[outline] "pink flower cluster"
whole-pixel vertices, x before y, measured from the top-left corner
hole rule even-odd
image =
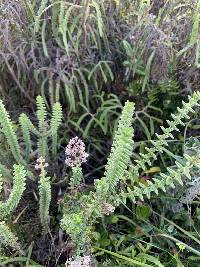
[[[106,215],[110,215],[110,214],[114,213],[115,209],[115,207],[108,203],[104,203],[103,207],[102,208],[102,213]]]
[[[71,139],[70,140],[65,150],[66,158],[65,162],[67,166],[74,167],[72,166],[80,165],[85,162],[86,162],[89,155],[85,151],[85,145],[82,140],[80,140],[77,136]]]
[[[90,267],[91,265],[91,257],[89,256],[86,256],[82,257],[78,257],[74,260],[70,259],[66,262],[66,267]]]

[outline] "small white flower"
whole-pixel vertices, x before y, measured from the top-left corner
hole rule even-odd
[[[102,208],[102,213],[106,215],[110,215],[110,214],[114,213],[115,209],[115,207],[108,203],[104,203],[103,207]]]
[[[40,169],[45,168],[49,166],[49,164],[44,161],[46,160],[42,157],[41,157],[37,159],[37,164],[35,166],[36,171],[37,170],[42,170]]]
[[[66,267],[90,267],[91,265],[91,256],[84,256],[82,257],[78,257],[74,260],[73,261],[71,257],[66,263]]]

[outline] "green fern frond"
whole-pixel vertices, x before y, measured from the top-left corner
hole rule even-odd
[[[134,104],[130,102],[127,101],[124,107],[118,124],[118,128],[115,134],[113,144],[111,149],[111,153],[109,157],[108,162],[105,168],[105,178],[104,178],[109,186],[109,190],[113,190],[114,188],[122,177],[128,165],[132,151],[133,144],[133,140],[132,140],[134,132],[132,126],[132,121],[134,110]]]
[[[25,156],[27,160],[28,161],[29,161],[30,155],[32,148],[32,144],[30,135],[30,131],[29,124],[27,120],[28,120],[28,116],[27,118],[26,114],[21,114],[19,118],[19,122],[22,130],[23,138],[23,139],[25,143]]]
[[[2,101],[0,99],[0,122],[3,132],[4,133],[9,146],[11,150],[12,154],[14,158],[17,162],[22,164],[25,165],[25,163],[23,159],[22,158],[20,151],[20,147],[18,141],[17,136],[13,128],[13,126],[9,115],[5,108],[5,107]]]
[[[127,196],[134,202],[136,201],[136,198],[143,200],[145,196],[150,199],[151,194],[154,193],[158,194],[159,190],[161,190],[165,192],[169,187],[174,188],[177,183],[179,183],[182,187],[183,183],[183,179],[187,179],[190,180],[191,178],[191,173],[190,173],[193,167],[198,167],[196,168],[200,169],[200,160],[196,161],[196,157],[190,156],[186,154],[183,159],[181,163],[178,161],[175,162],[175,168],[167,168],[167,173],[161,173],[158,177],[152,178],[152,181],[147,181],[147,184],[139,183],[139,185],[134,187],[132,191],[129,187],[128,190]]]
[[[122,131],[124,131],[124,129],[132,127],[133,116],[135,107],[134,108],[134,103],[128,101],[124,104],[126,105],[123,107],[122,113],[119,119],[118,126],[117,130],[114,137],[113,145],[114,147],[118,144],[116,143],[120,138],[120,134],[121,136]]]
[[[19,116],[22,117],[21,120],[23,119],[23,124],[27,125],[24,127],[27,127],[31,132],[37,136],[39,136],[39,132],[33,124],[29,118],[26,114],[23,113]]]
[[[46,178],[40,179],[39,191],[40,199],[40,205],[39,210],[40,214],[40,218],[44,233],[47,233],[49,229],[49,220],[50,222],[49,213],[49,208],[51,200],[51,191],[50,178],[48,177],[44,177]]]
[[[23,193],[25,189],[25,182],[26,172],[23,166],[19,165],[14,165],[13,183],[13,187],[10,194],[9,199],[4,202],[0,202],[0,218],[2,219],[11,214],[15,208],[16,208],[20,201]]]
[[[49,228],[50,217],[49,216],[49,210],[51,199],[51,188],[50,177],[47,177],[47,174],[45,168],[45,164],[41,163],[40,166],[41,170],[39,184],[39,210],[41,225],[42,223],[43,233],[45,234],[48,232]]]
[[[119,140],[116,140],[116,145],[111,151],[111,153],[106,166],[105,179],[106,179],[108,184],[109,184],[109,190],[111,190],[112,191],[119,181],[123,176],[126,169],[130,160],[131,152],[132,154],[133,143],[132,139],[133,135],[133,131],[131,128],[127,128],[122,131],[119,137]]]
[[[3,221],[1,222],[0,223],[0,248],[3,244],[3,247],[7,248],[9,247],[13,249],[14,250],[21,250],[20,247],[20,245],[17,238],[12,232],[9,227],[8,227],[4,221]]]
[[[151,166],[151,158],[157,159],[156,153],[158,150],[161,154],[163,151],[165,146],[168,146],[167,138],[174,138],[172,134],[173,131],[178,131],[180,130],[176,127],[179,125],[185,125],[183,121],[183,119],[188,119],[189,117],[189,112],[193,113],[195,112],[192,107],[196,106],[200,106],[199,105],[198,101],[200,101],[200,92],[196,92],[191,96],[189,96],[189,100],[187,103],[183,102],[183,107],[181,108],[177,108],[177,114],[173,114],[171,115],[173,120],[169,121],[169,119],[167,122],[169,126],[168,128],[161,127],[163,134],[156,134],[158,140],[156,141],[152,141],[153,147],[149,148],[147,147],[145,148],[147,152],[146,154],[140,154],[141,158],[140,160],[136,160],[136,166],[133,166],[133,170],[135,174],[134,178],[135,177],[137,177],[140,169],[145,170],[146,168],[146,164]]]
[[[95,183],[95,188],[96,190],[94,199],[91,204],[92,206],[96,207],[100,206],[100,203],[108,201],[110,203],[117,200],[115,196],[116,191],[116,187],[118,183],[123,177],[128,166],[132,152],[133,144],[133,136],[134,132],[132,126],[132,121],[134,110],[134,104],[128,101],[127,101],[123,109],[122,114],[118,123],[118,127],[115,133],[113,144],[111,150],[110,157],[109,155],[108,161],[105,167],[105,177]]]
[[[47,137],[47,133],[48,127],[46,119],[47,119],[47,112],[45,103],[44,99],[40,96],[38,96],[36,100],[37,106],[37,112],[38,124],[40,136],[38,142],[38,147],[39,155],[45,158],[46,158],[48,154]]]
[[[45,103],[44,99],[40,96],[37,96],[36,100],[37,108],[37,115],[39,127],[39,131],[41,132],[45,132],[46,130],[46,126],[47,112]]]
[[[50,133],[52,140],[52,152],[53,156],[56,156],[57,150],[57,143],[58,135],[57,137],[59,126],[61,125],[62,119],[62,109],[61,104],[57,102],[58,103],[55,103],[53,107],[52,116],[50,124]]]

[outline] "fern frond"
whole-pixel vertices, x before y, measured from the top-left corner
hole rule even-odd
[[[199,106],[198,100],[199,102],[200,100],[200,92],[196,92],[191,96],[189,96],[189,100],[187,103],[183,102],[183,107],[181,108],[177,108],[177,114],[173,114],[171,115],[173,120],[167,122],[169,126],[168,128],[161,127],[163,134],[156,134],[158,140],[156,141],[152,141],[153,147],[149,148],[147,147],[145,148],[147,152],[146,154],[140,154],[141,158],[140,160],[136,160],[136,166],[133,166],[133,170],[135,174],[136,178],[138,176],[139,172],[140,169],[145,170],[146,168],[146,164],[151,166],[151,158],[157,159],[156,154],[158,150],[161,154],[163,151],[165,146],[168,146],[167,138],[173,138],[172,132],[175,131],[179,131],[177,127],[180,123],[180,125],[184,125],[183,119],[188,119],[189,117],[188,115],[190,112],[193,113],[195,112],[192,107],[195,106]]]
[[[132,121],[134,109],[134,104],[130,102],[126,102],[124,107],[118,124],[118,128],[115,134],[111,151],[108,161],[108,162],[105,168],[105,178],[111,188],[115,187],[120,178],[122,177],[128,165],[132,151],[133,144],[133,140],[132,140],[134,132],[133,131],[132,125]]]
[[[50,222],[49,213],[49,208],[51,200],[51,191],[50,178],[48,177],[44,177],[46,178],[40,179],[39,191],[40,199],[40,205],[39,210],[40,214],[40,218],[44,233],[47,233],[49,229],[49,220]]]
[[[132,124],[134,111],[135,107],[134,108],[134,103],[128,101],[124,104],[126,105],[123,107],[122,113],[119,119],[118,126],[118,127],[115,133],[112,147],[116,147],[117,146],[117,142],[120,138],[120,136],[124,130],[124,129],[128,128],[132,128]],[[112,148],[111,151],[112,154],[112,150],[115,148]]]
[[[108,182],[111,191],[116,186],[118,181],[122,178],[130,160],[131,152],[132,154],[133,143],[132,139],[133,135],[133,131],[130,127],[130,129],[124,129],[121,133],[120,139],[116,142],[116,147],[113,147],[110,156],[108,160],[108,164],[106,166],[105,178]]]
[[[29,123],[27,122],[28,118],[25,113],[24,115],[23,113],[22,113],[19,118],[19,122],[22,130],[23,138],[23,139],[25,143],[25,156],[27,160],[28,161],[29,161],[30,155],[32,148],[32,144],[31,140],[30,133]]]
[[[39,127],[39,131],[42,132],[46,131],[46,126],[47,112],[45,103],[44,99],[40,96],[37,96],[36,100],[37,108],[37,115]]]
[[[133,128],[131,127],[134,110],[134,104],[127,101],[123,109],[114,138],[113,144],[111,150],[110,156],[109,156],[107,164],[105,168],[105,177],[95,183],[95,187],[96,191],[94,199],[91,205],[96,207],[102,205],[99,203],[103,203],[107,202],[110,203],[117,200],[115,196],[116,191],[116,187],[118,183],[123,177],[126,170],[128,166],[132,152],[133,142]]]
[[[153,193],[159,194],[158,193],[160,189],[165,192],[166,192],[167,188],[174,188],[175,184],[179,183],[182,187],[183,183],[183,179],[187,178],[189,180],[191,179],[191,175],[190,173],[193,167],[198,167],[196,168],[200,169],[200,160],[197,161],[195,156],[190,156],[186,154],[184,156],[182,164],[178,161],[175,162],[175,168],[167,168],[168,173],[162,173],[157,177],[151,179],[154,181],[147,181],[147,184],[140,183],[139,185],[134,187],[132,191],[129,187],[127,194],[132,201],[135,202],[137,198],[143,200],[144,200],[145,195],[149,199],[151,195]]]
[[[46,123],[47,116],[47,112],[45,103],[44,99],[40,96],[38,96],[36,100],[37,106],[37,112],[38,124],[40,136],[38,142],[38,147],[39,155],[45,158],[46,158],[48,154],[47,139],[47,121]]]
[[[26,172],[23,166],[19,165],[14,165],[13,183],[13,187],[11,191],[10,195],[7,201],[3,202],[0,202],[0,218],[2,219],[11,214],[15,208],[16,208],[20,201],[23,193],[25,189],[25,182]]]
[[[20,163],[24,165],[26,164],[22,158],[20,151],[20,147],[18,141],[17,136],[13,128],[13,126],[9,115],[5,108],[5,107],[2,101],[0,99],[0,123],[4,133],[9,146],[11,150],[13,156],[17,163]]]
[[[52,116],[50,124],[50,133],[52,140],[52,153],[55,158],[57,151],[58,131],[60,124],[61,126],[62,116],[62,109],[61,104],[57,102],[58,103],[55,103],[53,107]]]
[[[22,117],[21,120],[23,119],[23,124],[26,124],[26,126],[31,132],[37,136],[39,136],[39,132],[33,124],[29,118],[26,114],[23,113],[19,116]]]
[[[38,169],[40,169],[41,170],[39,184],[39,212],[41,224],[42,224],[43,232],[45,234],[48,232],[49,228],[50,217],[49,216],[49,210],[51,199],[51,188],[50,177],[47,177],[47,174],[45,169],[48,164],[47,164],[43,158],[39,158],[38,161],[41,164],[38,164]]]
[[[9,227],[8,227],[4,221],[0,222],[0,248],[2,244],[5,248],[9,247],[13,249],[14,250],[21,250],[20,247],[20,245],[17,238],[12,232]]]

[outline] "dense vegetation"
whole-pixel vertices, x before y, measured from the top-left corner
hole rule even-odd
[[[198,115],[200,104],[200,0],[71,0],[67,1],[45,0],[0,0],[0,266],[44,266],[90,267],[97,266],[196,267],[200,266],[200,175],[200,120]]]

